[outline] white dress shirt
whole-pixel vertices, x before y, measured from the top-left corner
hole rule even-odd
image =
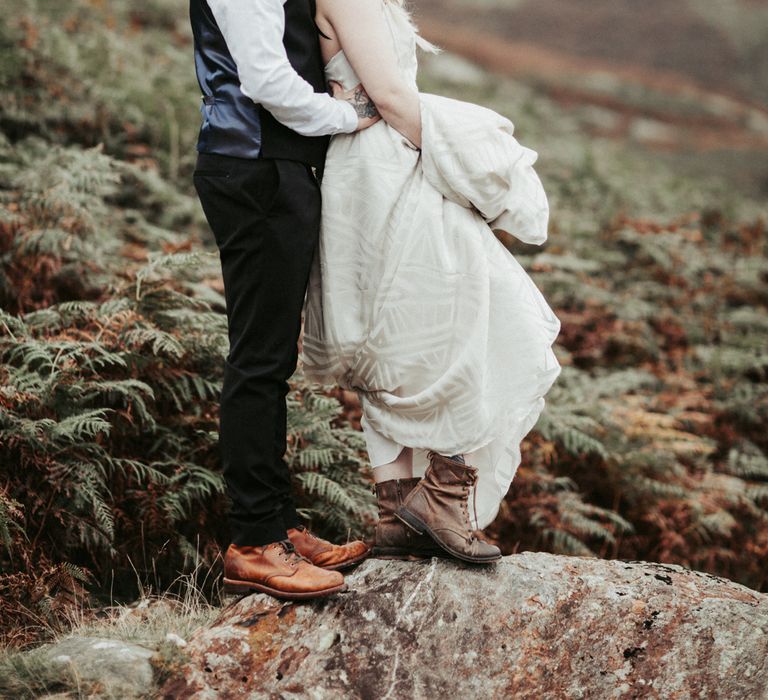
[[[351,133],[357,129],[358,117],[354,107],[347,102],[338,100],[325,93],[315,93],[313,87],[298,74],[289,62],[283,42],[285,26],[284,0],[207,0],[237,68],[242,92],[255,102],[262,105],[282,124],[304,136],[318,136],[339,133]]]

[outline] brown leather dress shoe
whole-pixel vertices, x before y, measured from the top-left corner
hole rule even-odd
[[[347,568],[365,559],[370,553],[370,546],[363,541],[357,540],[341,545],[336,545],[313,534],[304,525],[300,525],[287,531],[288,536],[296,551],[316,566],[324,569],[333,570]]]
[[[224,591],[230,593],[241,593],[258,592],[267,593],[278,598],[291,599],[306,599],[326,596],[347,589],[342,573],[328,571],[316,566],[296,552],[290,541],[285,540],[261,546],[240,546],[230,544],[224,555]]]
[[[445,556],[445,552],[428,535],[419,535],[395,516],[395,512],[420,480],[419,476],[414,478],[388,480],[374,485],[379,511],[379,519],[376,526],[372,556],[383,559],[392,559],[415,560],[433,556]]]
[[[430,451],[430,463],[423,478],[413,489],[396,512],[397,517],[419,534],[427,534],[442,548],[454,557],[468,562],[485,564],[499,561],[502,555],[499,548],[478,538],[473,531],[468,509],[469,493],[477,479],[477,468]]]

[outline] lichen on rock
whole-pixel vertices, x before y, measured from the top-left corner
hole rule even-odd
[[[489,567],[473,567],[438,558],[415,563],[369,559],[348,576],[349,591],[327,599],[298,604],[278,601],[263,595],[244,596],[228,605],[212,625],[195,633],[184,650],[186,662],[162,688],[162,698],[434,698],[450,692],[453,697],[513,698],[768,698],[768,597],[724,579],[672,565],[522,553]]]

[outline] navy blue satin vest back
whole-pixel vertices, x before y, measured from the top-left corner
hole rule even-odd
[[[237,68],[206,0],[190,0],[190,18],[193,32],[196,75],[203,95],[201,109],[203,120],[198,139],[197,151],[208,153],[215,153],[243,158],[280,158],[295,160],[319,167],[323,165],[329,137],[305,137],[279,123],[270,113],[241,92]],[[317,30],[314,22],[315,0],[287,0],[284,5],[286,27],[283,41],[289,61],[299,75],[312,85],[317,93],[326,91],[322,61]]]

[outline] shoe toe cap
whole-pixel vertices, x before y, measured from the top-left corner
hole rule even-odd
[[[356,541],[341,545],[335,546],[333,549],[323,553],[316,557],[315,564],[319,566],[334,566],[346,562],[356,560],[368,553],[370,548],[367,544],[361,541]]]
[[[344,576],[340,573],[341,572],[323,569],[319,567],[315,567],[320,570],[315,574],[316,586],[323,589],[335,588],[344,584]],[[322,570],[322,574],[318,573]]]
[[[364,555],[370,551],[370,545],[360,540],[356,540],[347,544],[345,547],[351,558],[352,557],[358,557]]]

